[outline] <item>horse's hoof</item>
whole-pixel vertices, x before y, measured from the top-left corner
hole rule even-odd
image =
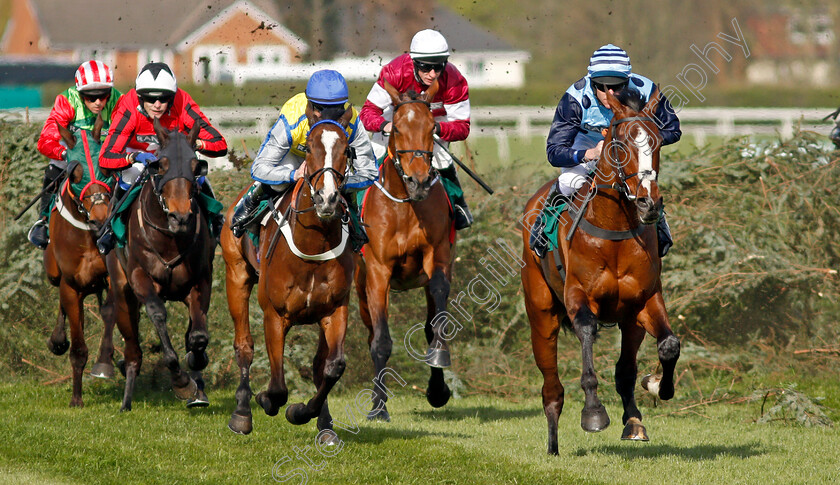
[[[183,387],[177,387],[173,385],[173,390],[175,395],[179,400],[186,401],[197,397],[197,393],[198,387],[195,381],[191,378],[189,378],[189,383]]]
[[[367,419],[372,421],[375,420],[387,422],[390,422],[390,416],[387,410],[383,407],[384,408],[371,410],[367,415]]]
[[[127,412],[132,410],[132,408],[131,404],[123,404],[120,409],[120,412]]]
[[[600,405],[592,410],[583,409],[581,415],[581,425],[582,429],[588,432],[599,432],[605,429],[609,426],[610,420],[605,408],[603,405]]]
[[[646,375],[641,378],[641,385],[644,390],[657,397],[658,397],[659,393],[659,387],[661,379],[661,375],[656,376],[649,374]]]
[[[255,400],[263,409],[268,416],[276,416],[279,410],[279,406],[273,406],[271,400],[268,395],[265,391],[261,391],[256,395]]]
[[[74,398],[70,400],[70,407],[76,407],[80,408],[84,407],[84,404],[81,398],[78,399]]]
[[[197,390],[195,396],[192,398],[188,399],[187,404],[186,403],[187,408],[192,408],[205,407],[209,406],[209,400],[205,392],[197,386]]]
[[[244,416],[233,413],[229,421],[228,426],[231,431],[237,434],[244,435],[251,433],[252,429],[252,416]]]
[[[317,435],[318,439],[321,445],[326,446],[334,446],[339,445],[343,442],[338,436],[331,428],[325,431],[323,430]]]
[[[448,350],[434,349],[429,348],[427,351],[425,361],[429,366],[437,368],[447,368],[451,366],[450,354]]]
[[[122,360],[118,360],[116,366],[118,370],[119,370],[123,377],[126,377],[126,365],[125,360],[121,359]]]
[[[445,383],[442,388],[434,389],[431,386],[427,389],[426,394],[427,400],[432,407],[437,408],[442,407],[447,404],[451,396],[451,392],[448,386]]]
[[[105,379],[110,379],[114,377],[114,367],[112,364],[102,363],[95,363],[91,370],[91,374],[93,377]]]
[[[203,370],[208,365],[209,359],[205,351],[197,352],[190,351],[186,355],[186,361],[187,365],[191,370],[198,371]]]
[[[55,342],[48,338],[47,345],[49,350],[55,355],[60,356],[66,353],[70,345],[69,341],[65,338],[62,342]]]
[[[638,418],[630,418],[626,424],[622,433],[621,440],[649,441],[645,428]]]
[[[285,415],[286,419],[292,424],[296,425],[300,425],[308,423],[312,418],[306,415],[308,414],[306,405],[302,403],[296,403],[291,405],[286,408]]]

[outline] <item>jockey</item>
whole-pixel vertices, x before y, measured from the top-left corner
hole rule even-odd
[[[80,65],[75,74],[75,84],[57,96],[52,109],[44,125],[37,144],[38,151],[50,159],[44,175],[43,188],[47,190],[41,195],[40,215],[38,220],[29,231],[28,238],[31,243],[41,249],[45,249],[49,241],[48,229],[50,207],[59,187],[55,182],[67,167],[66,155],[67,149],[63,144],[58,128],[58,124],[73,132],[83,129],[92,131],[97,115],[101,115],[105,124],[101,135],[105,135],[110,122],[111,115],[121,93],[113,87],[113,75],[111,69],[100,61],[90,60]]]
[[[112,117],[113,128],[106,139],[99,160],[101,168],[119,171],[119,182],[113,198],[118,201],[121,194],[133,184],[146,165],[157,158],[154,154],[160,147],[152,121],[157,117],[163,127],[170,130],[188,131],[197,123],[201,126],[195,148],[199,153],[212,157],[224,156],[227,152],[227,144],[223,136],[212,126],[188,93],[178,88],[172,70],[164,63],[153,62],[144,66],[136,78],[135,88],[121,97]],[[113,233],[109,226],[97,242],[100,252],[107,254],[115,244]],[[223,216],[219,213],[211,219],[211,230],[217,237],[224,222]],[[209,183],[203,176],[198,180],[202,193],[216,199]]]
[[[350,225],[350,236],[354,250],[358,252],[367,241],[367,237],[358,219],[358,211],[353,194],[372,185],[378,176],[370,140],[367,132],[358,119],[358,112],[349,102],[349,91],[345,79],[339,72],[332,70],[321,70],[312,74],[306,86],[305,92],[295,95],[283,105],[278,119],[265,138],[251,167],[251,176],[255,181],[251,188],[235,207],[231,222],[231,229],[236,237],[240,237],[256,214],[262,201],[286,191],[304,176],[303,170],[298,170],[305,160],[307,136],[311,126],[322,120],[337,120],[349,109],[353,111],[347,131],[349,146],[355,153],[355,160],[348,164],[346,177],[342,190],[354,221]]]
[[[416,33],[411,41],[409,53],[401,55],[382,68],[379,78],[372,88],[360,113],[363,124],[372,134],[372,141],[377,159],[381,161],[387,151],[388,139],[392,129],[393,108],[391,98],[383,86],[386,81],[402,93],[412,90],[422,94],[436,80],[440,86],[430,106],[435,119],[435,133],[447,147],[450,142],[465,140],[470,132],[470,105],[467,81],[453,64],[448,63],[449,51],[448,43],[442,34],[436,30],[426,29]],[[439,174],[453,184],[452,193],[448,194],[453,206],[456,230],[471,226],[473,220],[463,195],[452,158],[444,148],[434,144],[432,165],[438,170]]]
[[[607,44],[596,50],[590,59],[588,74],[568,88],[558,104],[547,139],[547,159],[553,167],[562,167],[563,171],[547,196],[545,208],[557,204],[559,199],[571,197],[585,182],[589,174],[594,170],[602,151],[604,140],[601,130],[609,127],[613,117],[607,98],[607,91],[614,93],[628,87],[641,92],[643,98],[647,101],[656,87],[652,81],[631,71],[630,58],[624,50],[612,44]],[[667,99],[663,94],[655,114],[663,145],[675,143],[681,136],[679,120]],[[545,222],[541,213],[533,225],[530,246],[540,258],[545,256],[548,241],[543,237],[538,237]],[[672,244],[670,230],[663,214],[658,223],[659,247],[660,256],[665,256]]]

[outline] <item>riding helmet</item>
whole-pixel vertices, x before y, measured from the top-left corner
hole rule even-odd
[[[606,85],[613,85],[620,84],[627,81],[631,72],[631,67],[630,58],[624,50],[612,44],[608,44],[601,47],[593,53],[588,67],[588,71],[590,78],[595,79]]]
[[[141,70],[136,79],[135,86],[136,92],[141,95],[158,96],[162,96],[168,94],[174,95],[177,91],[177,84],[174,76],[170,68],[167,64],[158,62],[153,62],[145,65]]]
[[[312,74],[307,84],[305,92],[307,98],[310,102],[322,105],[342,105],[349,100],[349,91],[348,86],[343,76],[338,72],[334,70],[320,70]]]

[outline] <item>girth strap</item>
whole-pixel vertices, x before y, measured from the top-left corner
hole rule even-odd
[[[568,206],[567,210],[572,218],[579,223],[579,227],[587,233],[600,239],[616,241],[631,239],[641,235],[647,229],[646,225],[641,224],[632,229],[621,231],[610,230],[598,227],[589,222],[583,217],[578,218],[578,214],[572,206]]]

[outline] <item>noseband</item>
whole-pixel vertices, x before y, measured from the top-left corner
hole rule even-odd
[[[634,121],[647,121],[654,122],[653,118],[641,116],[633,116],[612,121],[610,126],[611,134],[611,139],[609,155],[610,161],[615,167],[619,181],[610,185],[597,185],[596,188],[607,188],[616,190],[630,201],[636,201],[637,195],[631,192],[627,183],[629,179],[638,176],[644,177],[653,175],[655,170],[647,170],[626,174],[618,157],[616,143],[613,142],[617,134],[618,125],[622,123]]]

